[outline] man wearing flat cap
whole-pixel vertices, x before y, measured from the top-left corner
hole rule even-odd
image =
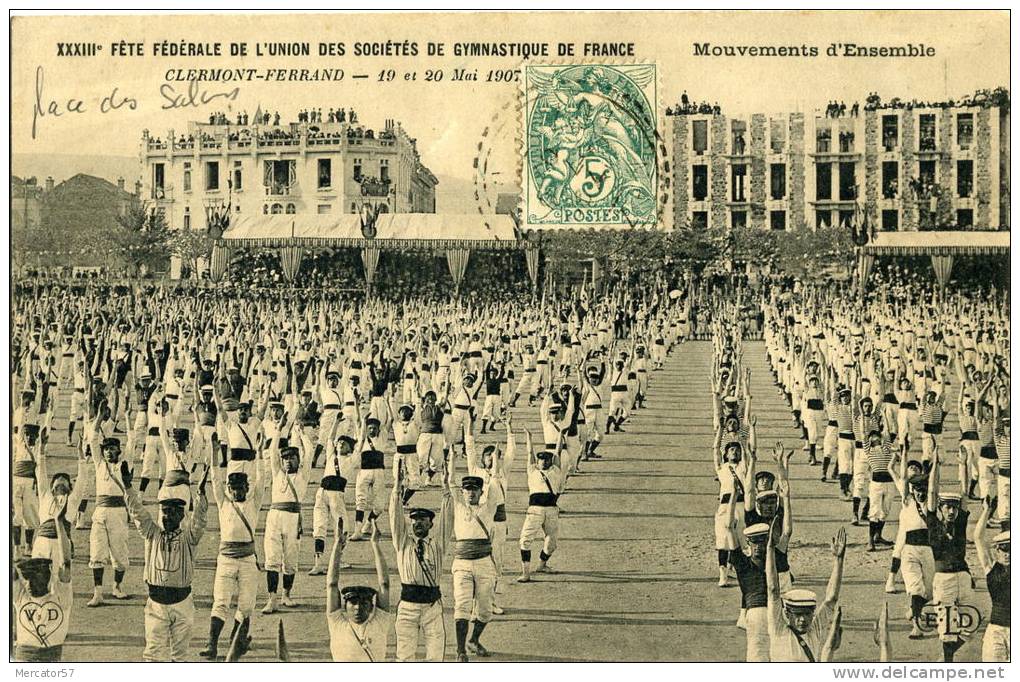
[[[454,595],[454,614],[457,642],[458,662],[467,662],[467,652],[485,658],[491,654],[480,642],[480,637],[491,618],[496,571],[492,557],[492,544],[497,504],[497,496],[484,494],[484,481],[481,477],[468,475],[461,479],[459,489],[455,482],[456,457],[450,457],[447,468],[447,484],[454,507],[453,533],[454,541],[454,559],[451,567]]]
[[[543,543],[536,572],[549,572],[548,562],[557,546],[559,531],[559,510],[557,504],[565,482],[565,476],[560,463],[560,455],[562,451],[562,438],[554,451],[546,450],[535,453],[530,432],[525,430],[528,455],[527,476],[529,494],[528,509],[521,529],[519,542],[521,558],[522,573],[517,582],[522,583],[531,582],[531,543],[542,537]]]
[[[229,608],[236,594],[236,609],[231,619],[233,623],[230,641],[237,637],[241,652],[247,649],[252,616],[260,581],[260,566],[256,549],[255,532],[264,489],[261,478],[261,469],[257,469],[253,488],[245,472],[240,471],[227,474],[225,483],[219,466],[210,470],[213,495],[218,511],[220,541],[213,587],[213,601],[208,644],[200,655],[211,660],[216,660],[219,636],[230,615]]]
[[[389,636],[394,624],[394,617],[389,611],[389,586],[388,569],[379,545],[379,531],[376,522],[372,523],[370,542],[373,554],[377,580],[377,588],[359,585],[342,585],[342,553],[346,545],[343,518],[337,520],[334,545],[331,554],[327,576],[326,595],[326,613],[329,632],[331,658],[336,662],[384,662]]]
[[[410,520],[409,529],[402,503],[404,478],[399,460],[395,458],[393,467],[394,484],[389,503],[389,520],[401,584],[401,594],[396,613],[396,659],[402,662],[414,660],[420,636],[425,640],[425,661],[443,661],[446,644],[446,636],[440,587],[443,563],[453,523],[452,497],[448,489],[444,490],[443,501],[438,520],[432,509],[414,508],[405,511]]]
[[[127,599],[128,595],[121,588],[129,562],[129,556],[127,539],[129,522],[126,504],[124,485],[117,471],[121,461],[120,440],[115,437],[100,438],[98,429],[93,432],[91,447],[95,476],[96,505],[91,518],[89,565],[93,572],[94,594],[86,606],[95,607],[103,604],[103,580],[105,563],[111,563],[114,570],[114,584],[112,595],[117,599]]]
[[[145,565],[144,572],[148,593],[145,609],[145,640],[144,661],[179,662],[186,658],[191,639],[195,610],[192,593],[195,563],[194,552],[205,530],[208,503],[205,494],[205,479],[200,483],[192,517],[187,517],[187,503],[178,487],[162,487],[158,495],[160,514],[158,520],[154,520],[144,506],[138,494],[131,486],[133,475],[127,462],[121,462],[120,479],[125,491],[129,511],[139,532],[145,540]]]
[[[814,592],[804,589],[794,589],[782,593],[777,570],[775,556],[774,537],[770,532],[766,556],[766,574],[768,593],[768,608],[770,647],[770,661],[775,662],[816,662],[822,660],[823,650],[829,631],[831,621],[840,619],[837,606],[841,586],[846,545],[846,531],[841,527],[833,538],[831,544],[833,566],[824,600],[820,605]]]
[[[369,524],[381,514],[384,508],[386,496],[385,491],[385,438],[380,434],[381,422],[374,417],[366,415],[359,439],[354,451],[353,465],[357,468],[355,491],[356,510],[355,515],[355,528],[350,538],[353,542],[360,540],[369,529]]]

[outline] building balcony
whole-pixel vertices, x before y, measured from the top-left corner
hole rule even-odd
[[[820,198],[813,201],[808,201],[811,205],[822,208],[844,208],[848,209],[856,207],[857,203],[855,199],[835,199],[831,198],[825,199]]]
[[[829,149],[828,150],[811,152],[809,154],[816,162],[861,160],[862,153],[858,151],[844,151]]]
[[[363,177],[355,181],[360,184],[362,196],[379,197],[386,197],[395,192],[395,186],[390,179],[363,178]]]
[[[292,186],[289,186],[278,184],[270,186],[264,186],[266,196],[300,196],[300,189],[296,185]]]

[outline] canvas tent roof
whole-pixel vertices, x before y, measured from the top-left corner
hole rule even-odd
[[[922,231],[880,232],[876,234],[870,243],[862,247],[863,252],[872,255],[978,255],[1009,252],[1010,236],[1009,231],[971,231]]]
[[[405,214],[380,214],[375,222],[376,234],[374,240],[366,240],[362,234],[360,217],[355,214],[292,215],[282,214],[232,217],[230,228],[221,235],[224,242],[235,246],[279,246],[294,245],[362,247],[371,242],[383,248],[519,248],[514,221],[506,215],[405,213]]]

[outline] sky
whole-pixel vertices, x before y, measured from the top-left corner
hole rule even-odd
[[[499,13],[174,16],[15,17],[12,32],[12,150],[14,154],[138,155],[143,128],[163,138],[168,129],[183,130],[188,120],[207,120],[210,111],[278,110],[283,120],[293,120],[303,107],[354,107],[365,126],[381,128],[385,119],[396,119],[416,139],[424,163],[436,173],[471,180],[479,144],[490,150],[489,174],[507,183],[516,177],[520,155],[519,84],[453,81],[455,69],[478,69],[483,80],[489,69],[516,69],[522,61],[515,57],[455,57],[454,42],[542,42],[575,44],[576,56],[533,60],[580,62],[584,42],[634,43],[634,56],[623,61],[657,64],[659,113],[686,91],[692,99],[718,101],[726,113],[809,111],[835,98],[849,103],[877,90],[885,98],[941,99],[1009,83],[1009,16],[1007,12],[806,12],[744,13]],[[209,68],[318,68],[343,68],[346,77],[340,83],[241,82],[235,101],[215,100],[203,106],[164,110],[160,89],[168,69]],[[817,46],[819,58],[696,57],[693,45]],[[824,52],[832,42],[887,46],[922,44],[936,49],[934,58],[830,58]],[[245,57],[152,57],[152,44],[164,41],[221,42],[226,53],[231,42],[247,42],[250,54]],[[353,57],[355,43],[418,42],[418,57]],[[255,43],[309,41],[312,57],[255,57]],[[103,45],[98,57],[58,56],[58,42],[93,42]],[[144,43],[146,57],[111,57],[112,44],[122,40]],[[115,101],[128,96],[138,103],[100,114],[100,104],[116,88]],[[318,43],[346,43],[345,57],[317,56]],[[446,43],[446,57],[425,55],[428,41]],[[66,112],[70,98],[83,100],[85,113]],[[229,91],[234,85],[205,83],[206,93]],[[444,72],[441,82],[425,82],[428,70]],[[379,73],[394,69],[394,80],[379,83]],[[368,79],[352,80],[352,74],[369,74]],[[408,72],[416,72],[416,81],[404,80]],[[48,113],[52,101],[60,116]]]

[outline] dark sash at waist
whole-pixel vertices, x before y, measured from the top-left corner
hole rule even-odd
[[[999,467],[998,472],[999,476],[1010,478],[1010,468],[1006,467]]]
[[[148,585],[148,590],[149,598],[160,604],[169,605],[176,604],[186,599],[191,593],[191,587],[171,587]]]
[[[97,495],[96,500],[96,507],[123,508],[127,506],[123,496],[115,495]]]
[[[157,438],[160,434],[160,430],[159,427],[149,427],[147,433],[148,436],[152,437],[156,436]]]
[[[961,440],[979,440],[978,435],[976,431],[964,431],[961,435]]]
[[[296,502],[275,502],[271,504],[270,510],[273,510],[291,513],[300,513],[300,503]]]
[[[50,539],[57,539],[57,529],[55,519],[49,519],[43,522],[36,528],[36,537],[42,537]],[[63,523],[66,535],[70,536],[71,526],[69,521],[64,519]]]
[[[402,583],[400,600],[407,602],[419,604],[433,604],[441,599],[441,591],[439,586],[430,586]]]
[[[807,399],[807,405],[808,409],[815,410],[824,410],[824,403],[822,399]]]
[[[228,558],[241,559],[255,554],[255,546],[253,541],[221,541],[219,548],[219,554]]]
[[[980,458],[985,459],[989,459],[993,460],[998,459],[997,452],[994,445],[983,445],[980,450]]]
[[[925,433],[936,435],[941,434],[943,429],[943,424],[933,424],[925,423],[922,428]]]
[[[256,451],[252,449],[240,448],[230,448],[230,457],[231,461],[254,461],[256,458]]]
[[[599,402],[595,404],[589,405],[585,405],[585,409],[590,410],[594,410],[603,408],[602,407],[602,406]]]
[[[34,460],[18,460],[13,463],[12,474],[17,477],[28,478],[34,478],[35,474],[36,464]]]
[[[905,542],[907,545],[920,546],[930,546],[929,532],[927,528],[923,529],[908,530],[905,534]]]
[[[854,437],[852,433],[841,432],[837,435],[841,439],[850,440],[854,440]]]
[[[894,394],[888,393],[883,396],[883,402],[886,403],[895,405],[899,404]]]
[[[328,410],[340,410],[342,406],[338,403],[331,403],[333,404],[328,404],[323,406],[323,411]]]
[[[887,471],[873,471],[871,481],[879,483],[889,483],[893,481],[891,474]]]
[[[344,477],[337,475],[329,475],[323,477],[320,482],[320,485],[322,489],[330,491],[345,492],[347,481]]]
[[[616,384],[611,386],[611,392],[626,392],[629,388],[625,385]]]
[[[531,493],[529,496],[529,506],[550,507],[555,507],[559,496],[552,493]]]
[[[380,469],[385,469],[384,458],[384,453],[377,450],[368,450],[361,453],[361,467],[363,470]]]
[[[396,445],[396,452],[399,454],[412,454],[416,452],[416,444],[413,443],[409,444],[400,444]]]
[[[175,400],[179,399],[179,395],[177,394],[167,394],[166,393],[165,398],[169,400]]]
[[[454,548],[454,555],[455,559],[465,559],[469,560],[482,559],[491,556],[492,550],[490,541],[486,539],[468,539],[464,540],[456,540]]]
[[[900,409],[914,410],[918,409],[916,403],[912,402],[901,402],[899,405]]]
[[[827,426],[832,427],[838,427],[838,422],[834,420],[828,420],[827,422]]]
[[[499,504],[496,508],[494,515],[494,522],[505,522],[507,519],[506,508],[506,504]]]

